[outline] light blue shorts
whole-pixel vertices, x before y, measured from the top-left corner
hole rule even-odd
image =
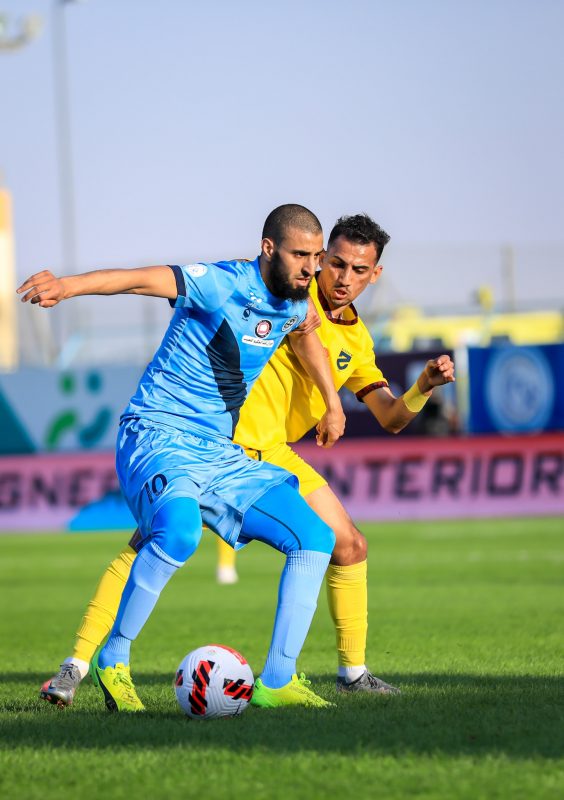
[[[164,504],[174,497],[190,497],[198,502],[204,523],[232,546],[236,546],[244,514],[254,502],[274,486],[286,482],[298,489],[298,479],[286,470],[263,461],[257,461],[245,455],[241,447],[230,442],[218,442],[201,438],[190,433],[181,433],[175,429],[161,424],[155,425],[139,420],[129,420],[121,424],[117,442],[116,467],[122,491],[144,539],[151,534],[153,517]]]

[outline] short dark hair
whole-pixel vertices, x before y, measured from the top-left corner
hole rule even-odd
[[[371,217],[366,214],[359,214],[355,215],[344,215],[338,219],[329,236],[328,243],[329,247],[334,240],[341,236],[354,243],[367,244],[373,243],[375,245],[377,254],[377,262],[381,256],[385,245],[390,241],[390,237]]]
[[[308,209],[303,206],[296,204],[284,204],[274,209],[268,216],[263,226],[262,239],[267,238],[271,239],[276,243],[281,242],[288,228],[293,227],[315,234],[322,233],[322,227],[320,222],[316,215]]]

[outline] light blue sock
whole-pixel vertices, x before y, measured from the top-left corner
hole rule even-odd
[[[278,602],[272,640],[261,679],[264,684],[271,688],[280,688],[289,682],[296,671],[296,660],[304,644],[317,604],[317,600],[323,578],[330,559],[330,554],[315,551],[300,550],[289,552],[280,580]]]
[[[98,663],[102,669],[108,666],[114,666],[118,663],[129,664],[129,658],[131,641],[135,639],[150,615],[162,590],[170,578],[182,564],[166,555],[162,549],[152,542],[148,542],[142,549],[134,560],[132,569],[124,590],[115,622],[107,642],[98,657]]]

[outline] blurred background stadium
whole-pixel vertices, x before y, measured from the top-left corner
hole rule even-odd
[[[287,3],[288,19],[276,19],[278,34],[250,57],[232,59],[270,32],[255,3],[167,4],[90,2],[2,2],[0,6],[0,59],[3,117],[0,133],[0,253],[1,267],[0,403],[1,419],[0,529],[70,526],[129,526],[131,518],[104,513],[89,519],[79,510],[114,488],[111,453],[119,414],[161,338],[170,314],[168,304],[151,298],[79,298],[48,313],[19,304],[13,290],[24,277],[46,266],[66,274],[92,267],[181,262],[257,254],[261,221],[272,206],[295,200],[314,208],[328,231],[338,215],[365,209],[392,233],[381,282],[357,303],[373,335],[377,360],[397,393],[410,385],[425,359],[444,351],[455,355],[458,381],[436,393],[412,428],[391,445],[353,397],[345,397],[349,423],[338,474],[331,458],[312,453],[356,517],[406,519],[432,514],[433,498],[442,498],[444,515],[560,513],[564,508],[564,386],[563,306],[564,292],[562,106],[551,102],[559,88],[563,57],[551,32],[563,9],[546,2],[544,17],[523,3],[507,38],[503,3],[457,10],[408,3],[408,26],[388,4],[352,3],[349,33],[338,33],[338,5]],[[263,75],[252,71],[255,60],[286,65]],[[298,43],[309,56],[291,59],[288,41]],[[339,67],[338,49],[353,60]],[[429,447],[428,436],[441,437],[443,445]],[[524,65],[520,48],[526,41],[529,60]],[[213,42],[199,34],[213,29]]]
[[[6,798],[125,797],[140,793],[161,797],[311,798],[343,795],[436,798],[560,798],[562,794],[562,584],[564,493],[564,47],[564,4],[556,0],[401,0],[278,0],[159,0],[0,0],[0,534],[2,607],[0,618],[0,794]],[[47,311],[18,303],[15,286],[44,267],[64,275],[91,269],[257,256],[263,219],[273,207],[285,202],[299,202],[316,211],[327,233],[339,215],[366,211],[391,234],[381,281],[357,303],[374,339],[377,362],[397,394],[409,387],[428,358],[448,351],[456,361],[457,383],[436,391],[418,419],[397,438],[383,433],[355,397],[344,395],[348,433],[332,452],[304,440],[299,451],[323,472],[369,540],[370,663],[404,692],[391,703],[349,697],[327,716],[248,713],[233,726],[190,727],[175,708],[169,681],[183,653],[207,639],[232,644],[258,666],[267,646],[279,561],[263,547],[250,548],[240,559],[241,580],[235,587],[213,585],[215,551],[208,537],[163,600],[163,612],[142,634],[136,656],[149,713],[142,719],[103,720],[99,695],[86,685],[74,707],[59,715],[38,700],[38,688],[63,655],[98,575],[134,524],[116,486],[114,447],[118,418],[170,319],[169,303],[148,297],[79,298]],[[334,689],[331,623],[321,601],[302,659],[328,697]],[[97,536],[62,536],[67,532],[100,531]]]

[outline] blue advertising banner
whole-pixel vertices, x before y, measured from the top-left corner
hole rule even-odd
[[[531,433],[543,431],[564,430],[564,343],[534,346],[509,346],[469,349],[469,367],[470,401],[469,430],[473,433]]]

